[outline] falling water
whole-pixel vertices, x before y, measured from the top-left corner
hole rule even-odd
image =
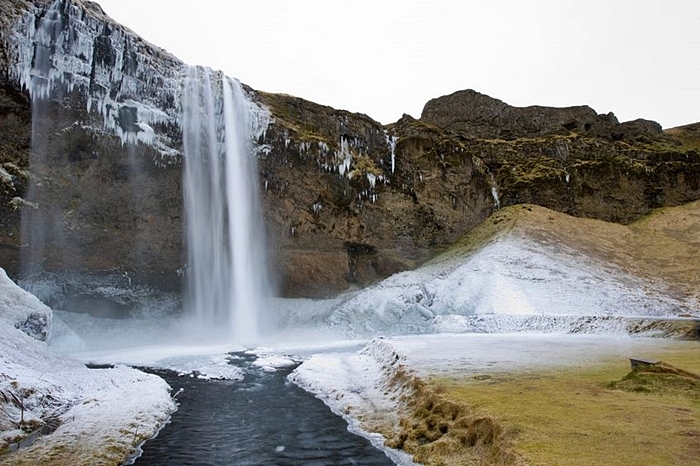
[[[51,139],[55,130],[52,125],[57,116],[49,114],[50,98],[61,98],[61,90],[54,82],[56,76],[54,62],[56,50],[62,46],[63,18],[61,14],[62,2],[55,0],[38,21],[35,38],[34,52],[29,75],[28,90],[31,98],[32,130],[30,164],[35,177],[30,181],[22,214],[22,241],[29,246],[22,250],[22,265],[25,276],[41,271],[50,242],[59,245],[58,251],[66,251],[65,229],[63,225],[63,213],[59,207],[52,202],[50,188],[41,188],[41,181],[49,178],[56,156],[56,143]],[[78,258],[74,255],[64,254],[63,261],[76,262]]]
[[[200,67],[189,67],[186,75],[183,99],[183,133],[185,152],[185,203],[187,223],[188,258],[188,296],[189,304],[204,335],[231,338],[237,343],[250,344],[258,340],[261,311],[261,301],[267,278],[264,256],[264,244],[258,212],[257,172],[251,148],[252,122],[251,107],[239,83]]]

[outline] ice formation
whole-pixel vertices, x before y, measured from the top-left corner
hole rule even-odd
[[[22,331],[33,338],[43,341],[48,340],[51,333],[52,311],[37,298],[14,284],[8,277],[5,271],[0,267],[0,324],[9,325]]]
[[[418,269],[397,274],[365,289],[343,295],[332,301],[316,301],[317,310],[306,310],[317,322],[320,315],[325,326],[334,331],[352,337],[414,333],[451,332],[487,333],[529,331],[552,333],[569,333],[573,332],[627,334],[628,322],[672,318],[687,311],[685,304],[669,297],[666,290],[614,267],[561,249],[553,249],[516,235],[507,235],[468,257],[440,257]],[[294,321],[304,321],[299,316]]]
[[[500,209],[500,201],[498,189],[495,179],[492,173],[490,173],[491,190],[492,196],[494,200],[494,206],[498,209]]]
[[[352,151],[351,153],[350,149],[350,145],[349,141],[345,138],[341,136],[339,144],[339,148],[335,155],[336,159],[339,163],[337,168],[341,178],[347,174],[348,178],[351,178],[351,172],[350,170],[353,159]]]
[[[180,84],[181,62],[166,52],[148,43],[107,17],[95,6],[91,7],[65,0],[56,0],[45,10],[30,4],[15,26],[12,35],[8,39],[9,77],[28,90],[33,100],[45,100],[63,91],[81,94],[87,110],[102,125],[94,128],[95,132],[106,130],[118,136],[123,143],[144,143],[154,146],[162,155],[162,163],[172,163],[171,158],[179,153],[178,144],[167,135],[168,127],[178,127],[180,115],[177,106]]]
[[[396,136],[389,136],[388,131],[385,131],[385,138],[388,145],[390,149],[391,165],[391,173],[393,174],[395,171],[395,155],[396,145],[398,140]]]

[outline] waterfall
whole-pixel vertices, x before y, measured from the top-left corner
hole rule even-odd
[[[62,1],[55,0],[38,20],[35,36],[35,44],[28,74],[30,78],[27,84],[31,100],[32,128],[31,147],[29,158],[30,165],[35,176],[30,180],[22,209],[21,230],[22,242],[28,245],[21,253],[22,271],[26,277],[40,272],[46,261],[46,252],[52,244],[58,245],[57,250],[61,251],[59,260],[74,264],[81,260],[76,254],[66,253],[66,232],[63,226],[63,211],[53,203],[52,186],[43,187],[41,182],[49,178],[56,161],[57,145],[54,139],[53,121],[57,117],[49,112],[50,98],[60,98],[63,92],[54,82],[56,75],[54,64],[56,51],[61,49],[63,42],[63,19],[61,15]]]
[[[188,67],[183,96],[183,136],[185,152],[184,188],[188,252],[188,304],[204,337],[224,337],[240,344],[253,344],[260,337],[261,302],[267,283],[264,249],[264,237],[259,216],[257,170],[251,144],[254,122],[250,104],[238,82],[200,67]]]

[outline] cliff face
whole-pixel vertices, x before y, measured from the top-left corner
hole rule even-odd
[[[575,216],[590,217],[621,223],[629,223],[648,213],[653,208],[683,204],[697,199],[700,194],[700,145],[693,125],[663,132],[658,123],[642,119],[621,123],[612,114],[598,115],[588,107],[551,108],[538,106],[517,108],[471,90],[466,90],[432,100],[426,104],[421,121],[439,125],[447,129],[453,137],[467,145],[471,154],[482,159],[498,184],[502,205],[533,203]]]
[[[500,205],[529,202],[574,215],[627,223],[660,206],[676,205],[700,198],[700,146],[688,128],[662,133],[657,124],[641,120],[619,124],[613,115],[597,115],[590,107],[519,109],[470,90],[429,101],[419,121],[407,116],[387,128],[364,115],[334,109],[289,96],[250,91],[251,98],[271,111],[271,124],[256,143],[263,209],[270,245],[270,258],[284,296],[324,296],[367,284],[398,271],[413,268],[472,229]],[[184,64],[106,17],[96,4],[80,0],[57,2],[0,0],[0,200],[0,265],[16,277],[30,265],[40,270],[101,276],[113,286],[132,287],[137,283],[177,291],[184,262],[180,101]],[[52,88],[51,98],[33,102],[28,94],[48,96]]]
[[[182,210],[179,111],[177,103],[181,62],[107,18],[97,4],[89,2],[29,2],[19,0],[0,3],[4,12],[0,45],[0,165],[6,174],[0,194],[0,263],[14,276],[41,271],[95,275],[128,285],[133,281],[169,290],[180,288],[177,270],[182,267]]]
[[[258,93],[260,100],[270,108],[275,120],[268,129],[264,143],[267,148],[260,164],[263,180],[266,223],[271,230],[276,269],[281,271],[283,291],[289,295],[325,295],[344,290],[353,285],[364,285],[398,271],[412,268],[455,240],[485,218],[495,206],[488,175],[483,164],[440,130],[417,130],[410,116],[387,128],[365,116],[336,110],[289,96]]]
[[[610,140],[625,140],[631,143],[641,136],[654,136],[662,133],[662,127],[656,122],[640,119],[620,124],[614,114],[598,115],[592,108],[585,106],[558,108],[538,106],[522,107],[513,107],[499,100],[469,89],[430,100],[423,109],[421,120],[441,127],[455,133],[485,139],[503,139],[507,140],[538,137],[550,135],[566,135],[573,133]]]

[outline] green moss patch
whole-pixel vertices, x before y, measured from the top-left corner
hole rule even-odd
[[[628,374],[620,380],[610,383],[610,388],[639,393],[678,396],[700,400],[700,375],[690,372],[662,362],[663,363],[637,366]]]

